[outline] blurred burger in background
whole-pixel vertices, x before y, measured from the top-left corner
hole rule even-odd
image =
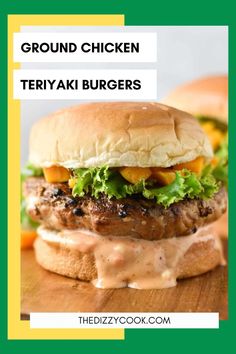
[[[216,179],[223,182],[227,187],[228,179],[228,75],[220,75],[206,77],[186,83],[176,88],[165,97],[162,101],[164,104],[175,107],[179,109],[190,113],[196,117],[200,122],[212,145],[214,152],[214,157],[212,161],[212,172]],[[222,237],[227,237],[228,231],[228,213],[226,212],[218,222],[218,231]]]

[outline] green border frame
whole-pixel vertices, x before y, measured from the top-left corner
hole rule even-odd
[[[198,2],[182,1],[168,1],[148,0],[141,2],[130,0],[86,0],[82,1],[68,0],[42,0],[38,2],[23,0],[1,1],[0,21],[1,31],[1,67],[1,98],[2,116],[0,120],[0,131],[1,135],[0,144],[2,163],[1,178],[2,194],[1,215],[2,219],[1,252],[2,286],[5,289],[0,292],[1,300],[1,333],[0,352],[5,353],[17,353],[23,350],[35,353],[44,351],[48,352],[56,350],[59,354],[66,351],[77,352],[110,353],[114,351],[142,353],[146,351],[152,351],[175,352],[179,350],[184,353],[190,351],[194,353],[213,352],[213,353],[232,352],[234,334],[236,326],[236,304],[234,297],[236,290],[236,278],[232,273],[236,263],[234,256],[236,240],[232,234],[235,223],[233,216],[236,194],[233,182],[235,178],[235,168],[230,166],[236,166],[236,156],[233,152],[236,145],[236,120],[230,117],[236,116],[234,99],[236,95],[231,88],[236,87],[235,67],[236,57],[236,51],[234,45],[236,41],[236,20],[234,16],[236,9],[233,1],[226,0],[223,2],[198,0]],[[7,233],[7,125],[7,14],[125,14],[125,25],[229,25],[229,31],[229,130],[230,152],[229,163],[230,167],[229,178],[229,235],[229,320],[220,322],[220,329],[216,330],[166,329],[167,330],[146,329],[126,330],[126,339],[122,341],[92,341],[44,340],[7,340]]]

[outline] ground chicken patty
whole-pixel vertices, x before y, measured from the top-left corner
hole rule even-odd
[[[167,210],[162,206],[156,204],[154,200],[147,200],[141,196],[129,197],[117,200],[113,198],[109,200],[104,194],[99,199],[89,196],[72,198],[71,191],[67,183],[47,183],[44,178],[34,177],[29,177],[24,184],[24,193],[26,200],[28,212],[32,219],[41,223],[47,227],[58,230],[65,229],[69,229],[84,228],[106,236],[128,236],[150,240],[155,240],[166,238],[176,237],[190,234],[195,232],[197,228],[216,220],[225,212],[227,200],[225,188],[223,188],[210,199],[204,201],[199,199],[187,200],[172,204]]]

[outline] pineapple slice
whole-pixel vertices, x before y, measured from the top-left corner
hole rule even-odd
[[[223,132],[216,128],[212,122],[204,122],[206,123],[202,123],[202,127],[205,132],[207,135],[213,148],[213,150],[216,150],[219,146],[223,139],[225,134]]]
[[[33,246],[34,240],[36,239],[37,235],[36,231],[34,230],[21,230],[21,249],[25,249],[32,248]]]
[[[133,184],[135,184],[141,181],[141,180],[145,180],[149,178],[150,177],[152,173],[150,168],[132,167],[122,167],[119,171],[123,178],[124,178],[129,182]]]
[[[204,158],[200,156],[201,157],[196,158],[195,160],[179,164],[173,166],[174,170],[178,170],[187,169],[191,171],[197,173],[195,174],[200,174],[202,171],[204,164]]]
[[[210,141],[214,151],[218,148],[224,137],[224,134],[219,130],[216,129],[214,130],[208,134],[208,137]]]
[[[44,175],[45,178],[47,182],[52,183],[60,182],[64,182],[68,181],[70,177],[70,173],[69,170],[63,167],[59,166],[51,166],[53,167],[45,168],[43,169]]]
[[[68,184],[71,189],[73,189],[75,185],[77,182],[77,178],[72,177],[72,178],[69,179]]]
[[[175,179],[175,172],[171,169],[167,168],[163,168],[155,167],[156,168],[152,168],[152,177],[158,182],[163,185],[167,185],[172,183]]]

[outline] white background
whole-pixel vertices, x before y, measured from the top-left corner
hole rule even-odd
[[[226,26],[168,26],[146,27],[136,27],[130,26],[125,28],[109,27],[99,27],[100,32],[120,31],[135,32],[157,32],[157,64],[131,63],[105,63],[101,64],[87,63],[80,64],[74,63],[61,64],[47,63],[36,64],[32,63],[22,64],[21,68],[28,69],[83,69],[87,68],[94,69],[98,68],[105,69],[157,69],[157,96],[158,100],[165,96],[168,92],[176,86],[189,80],[212,74],[220,74],[228,72],[228,31]],[[27,100],[21,102],[21,147],[22,165],[27,161],[28,151],[28,137],[30,128],[34,122],[41,117],[58,109],[82,102],[83,101],[57,100],[46,101],[40,100]],[[60,27],[48,26],[40,27],[36,26],[32,27],[25,27],[23,26],[20,31],[28,32],[96,32],[99,28],[91,27]]]

